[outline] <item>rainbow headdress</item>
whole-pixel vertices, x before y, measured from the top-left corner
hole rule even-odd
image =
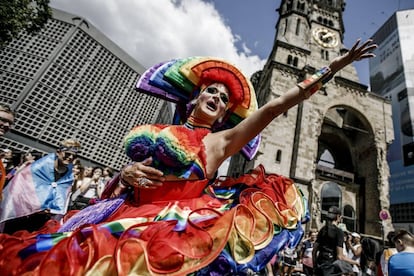
[[[177,106],[173,123],[179,124],[186,120],[190,112],[191,105],[187,104],[199,94],[201,85],[216,82],[224,83],[230,89],[230,100],[231,104],[224,125],[216,126],[214,130],[232,128],[253,112],[258,109],[258,106],[254,89],[250,81],[236,67],[221,59],[209,57],[188,57],[190,58],[176,59],[160,63],[153,66],[145,71],[136,84],[136,89],[141,92],[175,103]],[[241,152],[246,159],[251,160],[257,152],[260,142],[260,135],[258,135],[247,144],[241,151]]]

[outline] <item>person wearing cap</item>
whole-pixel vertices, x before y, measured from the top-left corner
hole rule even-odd
[[[335,275],[337,272],[340,275],[348,273],[353,273],[352,265],[359,265],[358,262],[349,258],[343,253],[344,233],[338,226],[342,218],[340,209],[336,206],[332,206],[328,209],[325,224],[319,231],[312,253],[313,261],[314,275],[321,276]]]
[[[347,251],[348,253],[348,257],[357,262],[360,263],[360,260],[362,252],[361,237],[358,233],[354,232],[352,232],[350,236],[350,239],[347,239],[346,244]],[[360,267],[356,265],[353,265],[353,271],[357,274],[355,275],[360,275]]]
[[[30,232],[40,229],[49,219],[53,218],[59,220],[67,211],[69,195],[74,178],[72,170],[72,163],[76,158],[80,148],[80,143],[76,140],[68,139],[61,142],[55,153],[51,153],[25,167],[17,173],[3,190],[3,199],[0,204],[0,232],[9,233],[13,233],[19,230],[26,230]]]
[[[406,230],[402,229],[396,232],[393,241],[398,252],[390,257],[388,263],[388,276],[414,276],[414,235],[410,232]]]

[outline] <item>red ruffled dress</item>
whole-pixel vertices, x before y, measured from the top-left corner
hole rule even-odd
[[[135,189],[119,198],[109,199],[119,180],[115,178],[109,183],[102,200],[82,210],[68,219],[62,226],[52,223],[37,233],[18,232],[13,235],[0,234],[0,271],[5,275],[83,275],[184,275],[192,273],[196,275],[245,275],[252,271],[260,271],[285,245],[296,246],[303,234],[301,223],[306,222],[308,215],[306,198],[290,179],[274,174],[266,174],[263,167],[259,166],[254,171],[239,178],[219,178],[211,186],[207,179],[193,181],[187,180],[166,182],[158,189]],[[173,167],[176,174],[183,177],[189,174],[201,176],[205,175],[205,153],[202,140],[210,131],[201,128],[192,130],[182,126],[143,126],[133,130],[134,134],[126,137],[127,154],[136,161],[152,155],[155,165],[169,173]],[[141,156],[133,155],[143,143],[147,152]],[[163,155],[154,154],[161,150]]]

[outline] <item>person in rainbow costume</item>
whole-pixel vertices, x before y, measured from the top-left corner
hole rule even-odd
[[[276,117],[313,94],[339,70],[354,61],[375,56],[370,52],[377,47],[370,39],[361,45],[359,41],[344,55],[333,60],[329,66],[322,69],[281,96],[258,109],[253,87],[238,69],[221,59],[196,57],[174,60],[158,64],[150,68],[142,75],[137,84],[137,90],[177,103],[176,122],[184,121],[182,125],[151,125],[137,126],[125,138],[126,153],[134,161],[122,168],[120,173],[109,181],[101,199],[96,203],[67,218],[63,225],[51,223],[36,235],[18,232],[12,236],[0,234],[0,270],[9,275],[20,275],[31,270],[36,275],[50,274],[56,275],[244,275],[262,270],[285,244],[295,247],[303,236],[302,224],[310,218],[306,199],[291,179],[275,174],[266,174],[262,166],[238,178],[216,177],[216,172],[224,160],[240,151],[248,158],[252,158],[256,152],[262,130]]]

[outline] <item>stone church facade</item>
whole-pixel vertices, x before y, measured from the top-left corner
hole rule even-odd
[[[311,218],[306,228],[320,228],[329,206],[335,205],[341,208],[344,216],[343,221],[349,231],[355,231],[379,237],[392,229],[391,219],[380,221],[379,215],[380,211],[389,209],[389,170],[386,158],[387,147],[394,140],[390,101],[368,91],[367,86],[360,84],[355,67],[351,64],[336,74],[334,78],[312,97],[275,119],[262,133],[262,143],[254,160],[247,162],[238,157],[232,158],[228,174],[236,176],[263,163],[267,172],[288,176],[299,186],[308,198]],[[328,65],[329,61],[347,51],[343,43],[344,28],[342,14],[345,8],[345,0],[282,0],[278,11],[279,15],[273,49],[264,68],[252,76],[260,106],[272,99],[278,97],[322,67]]]

